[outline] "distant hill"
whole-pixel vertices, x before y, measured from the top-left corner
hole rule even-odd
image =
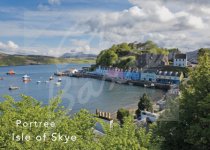
[[[29,65],[46,64],[51,64],[74,63],[95,63],[95,59],[83,58],[60,58],[48,56],[36,55],[13,55],[2,53],[0,51],[0,66],[10,66],[25,65]]]
[[[61,58],[95,58],[98,56],[94,54],[87,54],[83,52],[74,52],[72,53],[66,53],[61,56]]]
[[[189,62],[197,64],[198,63],[198,59],[199,55],[203,53],[204,52],[206,52],[210,54],[210,48],[201,48],[201,49],[189,52],[185,53],[187,54],[187,58]]]

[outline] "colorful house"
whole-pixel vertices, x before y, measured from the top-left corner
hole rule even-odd
[[[184,77],[182,72],[165,71],[164,71],[158,71],[157,74],[157,79],[156,79],[158,83],[171,84],[180,84],[181,80],[182,82],[183,77]]]
[[[153,69],[148,69],[143,71],[142,71],[140,79],[144,81],[147,81],[156,82],[156,74],[157,70]]]

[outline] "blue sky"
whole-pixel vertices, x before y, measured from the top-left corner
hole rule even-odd
[[[124,42],[135,42],[133,41],[143,42],[147,40],[152,40],[162,47],[177,47],[184,51],[190,50],[194,50],[201,47],[210,47],[210,36],[209,31],[210,17],[210,3],[206,0],[202,0],[198,2],[195,0],[176,1],[172,0],[122,0],[20,0],[0,0],[0,51],[11,53],[40,54],[58,56],[64,53],[74,51],[82,51],[88,53],[99,53],[100,51],[109,47],[113,44]]]

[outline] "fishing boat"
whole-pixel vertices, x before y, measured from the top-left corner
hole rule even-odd
[[[24,82],[32,81],[31,80],[30,76],[27,75],[27,74],[22,77],[22,78]]]
[[[15,74],[14,70],[11,70],[5,74],[10,75],[15,75],[16,73]]]
[[[10,85],[9,90],[16,90],[20,88],[16,86],[15,86],[11,86]]]

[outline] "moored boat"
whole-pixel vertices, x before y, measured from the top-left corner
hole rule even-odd
[[[22,78],[24,82],[32,81],[31,80],[30,76],[27,75],[27,74],[22,77]]]
[[[16,90],[20,88],[16,86],[15,86],[11,86],[10,85],[9,90]]]
[[[42,81],[37,81],[37,84],[40,84],[41,82]]]
[[[59,77],[58,82],[62,82],[62,79],[60,78]]]
[[[15,75],[16,73],[15,74],[14,70],[11,70],[5,74],[10,75]]]

